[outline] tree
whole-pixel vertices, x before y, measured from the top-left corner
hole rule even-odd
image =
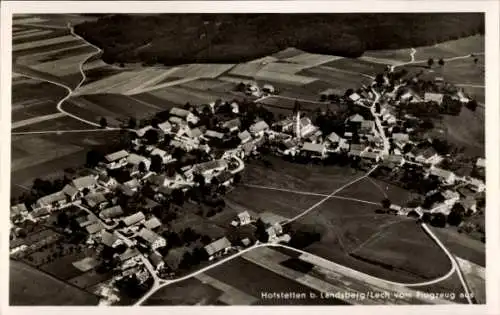
[[[105,117],[102,117],[100,120],[99,125],[100,123],[101,128],[106,128],[107,126],[107,121]]]
[[[475,64],[477,64],[479,60],[478,58],[475,58],[474,61]]]
[[[137,125],[137,122],[135,118],[131,117],[130,116],[128,123],[128,128],[133,129],[135,129]]]
[[[143,173],[146,172],[146,166],[144,162],[142,161],[141,161],[138,166],[138,168],[139,172]]]
[[[233,179],[233,181],[236,185],[237,184],[241,182],[241,177],[240,173],[239,173],[235,174],[235,175]]]
[[[375,83],[376,81],[377,85],[382,85],[384,82],[384,78],[383,74],[379,73],[380,74],[377,74],[375,78]]]
[[[162,171],[163,165],[163,159],[158,155],[153,155],[151,158],[151,165],[150,167],[151,171],[158,173],[159,173]]]
[[[375,105],[375,109],[376,113],[380,113],[381,109],[381,107],[379,103],[377,102]]]
[[[433,215],[430,222],[431,225],[437,227],[446,227],[447,218],[446,217],[443,213],[437,213]]]
[[[445,62],[441,57],[438,62],[438,63],[440,66],[444,66]]]
[[[91,150],[87,152],[86,157],[86,165],[91,168],[95,167],[101,160],[102,156],[98,151],[94,150]]]
[[[156,144],[159,140],[159,134],[157,130],[153,129],[148,129],[144,135],[145,138],[147,143],[150,144]]]
[[[427,62],[428,67],[431,68],[434,63],[434,60],[431,58],[429,58]]]
[[[453,206],[453,207],[448,216],[447,220],[448,224],[452,225],[453,226],[458,226],[463,220],[463,218],[465,214],[465,209],[461,204],[457,203]]]
[[[468,102],[467,101],[466,107],[472,111],[475,111],[477,109],[478,105],[477,101],[473,99]]]
[[[193,253],[192,255],[195,261],[200,262],[208,260],[209,256],[205,249],[200,247],[196,247],[195,249],[194,247]]]
[[[211,243],[212,241],[212,239],[207,235],[203,235],[200,240],[203,245],[207,245]]]
[[[180,189],[175,189],[172,193],[172,201],[176,204],[180,206],[182,206],[184,203],[184,196],[185,198],[183,191]]]
[[[382,200],[381,203],[382,207],[387,209],[388,208],[391,206],[391,201],[387,198],[386,198]]]
[[[193,259],[192,254],[188,251],[187,250],[184,254],[182,259],[179,265],[180,268],[185,269],[190,268],[193,263]]]

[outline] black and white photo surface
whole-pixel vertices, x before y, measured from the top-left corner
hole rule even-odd
[[[486,304],[486,259],[486,183],[485,72],[485,12],[348,13],[129,13],[91,13],[13,14],[11,33],[10,183],[9,280],[9,306],[91,306],[262,305],[309,306]]]

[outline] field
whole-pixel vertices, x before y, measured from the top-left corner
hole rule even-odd
[[[458,264],[465,277],[465,280],[473,293],[477,303],[482,304],[486,304],[486,279],[485,268],[484,268],[469,261],[457,257]]]
[[[9,276],[10,282],[10,305],[23,305],[27,306],[32,305],[97,305],[98,301],[98,297],[63,282],[20,262],[10,260]]]
[[[470,238],[465,235],[458,233],[456,230],[449,228],[444,229],[434,228],[433,231],[439,238],[448,249],[456,256],[469,261],[477,265],[484,267],[486,262],[485,251],[485,245],[478,241]]]

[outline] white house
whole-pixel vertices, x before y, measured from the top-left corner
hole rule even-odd
[[[155,250],[162,247],[166,246],[166,240],[162,237],[156,233],[146,228],[142,228],[138,233],[137,235],[148,243],[152,250]]]
[[[441,105],[443,101],[444,95],[440,93],[436,93],[426,92],[424,95],[424,101],[427,102],[434,102],[438,104],[439,105]]]
[[[89,176],[85,176],[73,179],[72,184],[78,191],[85,189],[85,188],[90,189],[97,187],[97,177],[92,175],[87,175]]]
[[[159,124],[158,123],[158,128],[161,130],[165,133],[169,133],[171,131],[172,127],[172,126],[168,120],[163,122]]]
[[[302,145],[301,151],[305,152],[313,157],[315,157],[324,158],[326,154],[326,148],[323,144],[319,144],[315,143],[306,142]]]
[[[208,255],[210,260],[214,259],[214,258],[223,254],[231,247],[231,244],[229,240],[225,237],[222,238],[211,243],[205,246],[204,248]]]
[[[215,174],[227,169],[228,165],[226,161],[222,159],[218,159],[220,160],[214,160],[194,165],[193,170],[194,173],[197,173],[205,177],[205,179],[209,181]]]
[[[251,223],[251,217],[247,210],[243,212],[239,213],[238,216],[239,223],[241,226],[246,225]]]
[[[38,199],[36,203],[36,208],[43,208],[50,209],[64,205],[67,203],[67,198],[65,194],[61,191],[55,193],[44,196]]]

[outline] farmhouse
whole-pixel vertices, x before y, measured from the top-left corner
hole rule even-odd
[[[477,193],[482,192],[486,189],[486,187],[485,183],[481,180],[475,178],[469,177],[465,179],[468,184],[467,187],[473,191]]]
[[[125,225],[126,226],[130,226],[138,224],[145,221],[145,215],[141,212],[137,212],[137,213],[130,215],[122,219],[122,220]]]
[[[353,94],[349,95],[349,99],[354,102],[356,102],[360,100],[361,98],[361,96],[360,95],[356,93],[351,93]]]
[[[380,153],[373,152],[371,151],[362,151],[359,156],[364,159],[371,160],[377,162],[379,161],[380,157]]]
[[[231,247],[231,244],[229,240],[225,237],[222,238],[207,245],[204,248],[208,255],[210,260],[211,260],[215,257],[222,255],[225,251]]]
[[[113,247],[117,246],[120,240],[116,234],[115,233],[111,233],[105,230],[104,229],[101,233],[101,243],[109,247]]]
[[[236,118],[225,122],[221,124],[221,128],[222,128],[230,132],[238,131],[241,126],[241,122],[239,118]]]
[[[326,139],[327,141],[332,144],[338,144],[342,139],[337,133],[333,132],[326,137]]]
[[[108,208],[105,209],[100,212],[99,217],[104,220],[108,220],[116,218],[121,216],[124,214],[123,210],[120,205],[118,205]]]
[[[187,122],[194,124],[198,123],[199,119],[199,118],[189,111],[177,107],[173,107],[170,111],[170,115],[178,117],[183,119]]]
[[[162,237],[156,233],[146,228],[142,228],[137,235],[142,239],[146,241],[153,250],[166,246],[166,240]]]
[[[250,133],[255,137],[258,137],[263,136],[266,131],[269,130],[269,126],[268,125],[265,121],[261,120],[262,121],[259,121],[250,126],[249,129]]]
[[[393,133],[392,135],[392,139],[395,141],[403,143],[406,143],[410,141],[409,136],[408,134],[404,133]]]
[[[476,162],[476,167],[481,168],[485,168],[486,164],[486,162],[484,158],[478,158]]]
[[[84,198],[84,202],[91,208],[100,208],[102,209],[108,202],[104,194],[100,193],[93,193],[86,195]]]
[[[172,126],[168,120],[163,122],[159,124],[158,123],[158,128],[165,133],[169,133],[172,129]]]
[[[382,117],[382,120],[388,124],[391,125],[396,124],[397,120],[395,116],[394,115],[389,113],[385,113]]]
[[[96,222],[86,226],[86,228],[87,232],[91,235],[94,235],[101,232],[103,229],[104,231],[104,227],[101,222]]]
[[[130,190],[130,191],[135,192],[137,191],[140,185],[139,181],[135,178],[132,178],[132,179],[124,183],[123,182],[123,186]]]
[[[239,140],[240,139],[242,144],[244,144],[251,140],[252,138],[250,133],[246,130],[242,132],[241,131],[238,135]]]
[[[146,126],[137,130],[136,132],[139,137],[144,137],[144,136],[148,130],[150,130],[154,129],[151,125],[147,125],[149,126]]]
[[[439,168],[432,166],[429,170],[429,175],[438,177],[441,180],[446,184],[447,184],[451,185],[455,183],[456,177],[454,173],[450,171],[449,171]]]
[[[140,164],[143,163],[147,171],[148,170],[149,170],[151,163],[151,161],[147,158],[143,156],[133,153],[127,156],[127,163],[131,165],[132,165],[134,173],[136,171],[138,171],[139,167]]]
[[[18,215],[24,215],[28,213],[26,205],[24,203],[20,203],[11,207],[10,217],[12,218]]]
[[[216,131],[211,130],[207,130],[204,135],[208,138],[210,139],[214,139],[221,140],[224,138],[224,134]]]
[[[70,200],[74,201],[77,197],[78,193],[79,195],[79,190],[74,187],[73,185],[67,184],[67,186],[66,184],[62,190],[63,193],[70,198]]]
[[[238,217],[239,223],[241,226],[246,225],[251,223],[251,217],[248,211],[243,211],[245,212],[242,212],[237,215]]]
[[[427,148],[422,150],[417,150],[416,153],[412,153],[415,157],[415,161],[425,164],[428,164],[433,165],[437,164],[443,160],[443,157],[440,156],[434,148],[430,147]]]
[[[91,175],[87,175],[89,176],[80,177],[73,180],[72,183],[75,188],[80,191],[86,188],[91,189],[97,186],[97,182],[96,177],[95,177]]]
[[[301,150],[312,157],[315,157],[324,158],[326,153],[326,149],[324,145],[323,144],[319,144],[307,142],[306,141],[303,145]]]
[[[61,206],[67,203],[66,195],[61,191],[55,193],[39,198],[36,203],[36,207],[41,208],[51,208]]]
[[[153,216],[152,217],[143,223],[144,227],[150,230],[153,230],[161,226],[161,223],[157,217]]]
[[[396,166],[400,166],[404,165],[405,161],[404,157],[400,155],[389,154],[382,156],[383,162],[384,160],[384,165],[391,167]]]
[[[163,257],[156,251],[152,253],[148,256],[149,260],[155,269],[157,271],[164,268],[165,264],[164,260],[163,262]]]
[[[160,156],[162,159],[162,163],[165,164],[166,164],[172,161],[173,159],[172,155],[169,153],[161,149],[157,148],[150,152],[151,156],[156,155]]]
[[[442,104],[444,95],[440,93],[434,93],[426,92],[424,95],[424,101],[427,102],[433,102],[439,104],[437,105],[441,105]]]
[[[272,125],[273,129],[279,132],[290,132],[293,130],[294,126],[294,122],[292,119],[288,118],[276,122]]]
[[[126,163],[126,159],[129,154],[126,150],[121,150],[116,152],[109,154],[105,156],[106,166],[107,168],[112,169],[121,167],[125,165]]]
[[[361,123],[359,132],[363,134],[375,133],[375,122],[371,120],[364,120]]]
[[[474,213],[477,211],[477,202],[475,198],[471,197],[468,197],[460,201],[460,203],[466,211],[468,211]]]
[[[211,177],[216,173],[220,172],[227,169],[228,165],[226,161],[224,160],[218,159],[220,160],[214,160],[198,164],[193,167],[193,172],[201,175],[205,177],[205,178],[210,177]]]
[[[139,256],[141,253],[135,248],[128,248],[121,254],[117,256],[122,263],[130,259],[132,259]]]
[[[50,212],[49,208],[47,208],[43,207],[43,208],[34,209],[30,214],[32,218],[39,218],[47,216],[51,213]]]

